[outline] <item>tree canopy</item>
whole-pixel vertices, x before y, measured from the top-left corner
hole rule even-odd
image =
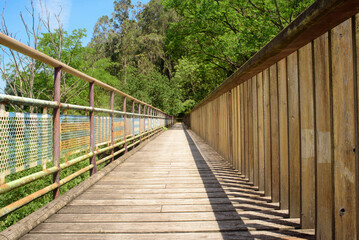
[[[307,7],[311,4],[314,0],[152,0],[146,5],[139,4],[135,5],[129,0],[115,0],[113,14],[99,18],[93,30],[91,43],[83,47],[81,41],[86,34],[85,28],[68,33],[60,28],[40,35],[35,48],[133,96],[157,107],[172,115],[183,115],[198,103],[267,43]],[[2,69],[2,75],[8,79],[6,93],[27,96],[28,91],[16,92],[12,90],[12,86],[23,87],[28,78],[20,76],[32,75],[33,87],[38,93],[35,97],[46,99],[52,99],[52,71],[41,63],[32,64],[33,74],[29,74],[29,68],[19,68],[13,63]],[[62,100],[85,105],[88,91],[76,78],[63,74],[62,93]],[[103,98],[99,95],[97,102],[100,106]],[[103,92],[104,98],[109,98]]]

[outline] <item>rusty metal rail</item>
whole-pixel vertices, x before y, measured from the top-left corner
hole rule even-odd
[[[97,173],[97,166],[101,164],[114,161],[115,157],[126,152],[150,137],[161,131],[163,127],[173,124],[173,117],[150,105],[141,101],[64,64],[5,35],[0,33],[0,44],[54,67],[54,101],[48,101],[0,94],[0,194],[3,194],[53,174],[53,184],[39,190],[0,209],[0,217],[4,216],[53,190],[53,198],[58,198],[60,187],[87,171],[91,175]],[[61,70],[89,82],[89,106],[60,103],[60,84]],[[94,102],[95,91],[94,84],[109,91],[110,104],[109,109],[95,107]],[[35,113],[11,112],[7,111],[9,104],[23,106],[36,106],[44,109],[41,114]],[[36,166],[42,166],[43,170],[9,182],[5,182],[5,177],[14,173],[29,169]],[[60,171],[89,159],[89,165],[61,179]],[[121,112],[114,104],[115,93],[122,98],[123,107]],[[127,100],[131,101],[132,111],[128,113],[126,107]],[[67,110],[73,110],[74,115],[68,115]],[[49,108],[53,109],[53,115],[47,113]],[[135,105],[138,105],[138,113],[135,112]]]

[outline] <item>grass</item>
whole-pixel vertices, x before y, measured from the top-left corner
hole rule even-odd
[[[5,216],[0,219],[0,231],[2,231],[18,221],[29,215],[48,203],[52,201],[52,191],[43,196],[16,210]],[[0,209],[35,192],[52,184],[52,175],[50,175],[33,182],[26,185],[13,190],[7,193],[0,195]],[[86,172],[60,187],[60,195],[66,192],[80,183],[89,177],[89,172]],[[16,173],[10,175],[6,177],[6,182],[10,182],[25,176],[38,172],[42,171],[42,166],[38,166]],[[89,160],[85,160],[61,171],[60,176],[60,180],[67,176],[89,165]],[[107,162],[98,165],[98,171],[102,169],[106,164]],[[70,158],[72,159],[79,156],[82,154],[77,154],[73,156]],[[50,163],[46,165],[48,168],[52,166]],[[108,155],[109,153],[103,153],[102,157],[106,154]]]

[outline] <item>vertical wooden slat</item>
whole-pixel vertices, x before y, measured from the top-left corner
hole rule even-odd
[[[334,206],[335,228],[335,239],[357,239],[357,225],[356,221],[357,217],[356,200],[356,167],[355,144],[355,112],[354,83],[353,44],[352,25],[351,18],[336,27],[331,31],[332,81],[333,113],[333,126],[334,168]]]
[[[246,159],[245,150],[245,122],[244,115],[245,117],[244,110],[244,88],[244,84],[241,84],[240,87],[240,103],[241,121],[241,126],[240,124],[241,132],[241,174],[244,175],[245,173],[245,157]]]
[[[227,94],[227,106],[228,115],[227,113],[228,119],[228,125],[226,129],[228,129],[228,159],[229,163],[233,165],[233,124],[233,117],[232,98],[232,91],[229,91]]]
[[[286,60],[285,58],[278,62],[277,66],[278,70],[278,103],[279,137],[279,148],[280,170],[280,205],[281,209],[288,209],[289,205],[289,194],[288,190],[289,186],[288,161],[288,130],[287,99],[287,77]]]
[[[263,104],[264,110],[263,119],[264,125],[263,123],[264,129],[264,149],[265,171],[265,195],[267,196],[271,196],[271,192],[272,186],[271,187],[272,179],[272,174],[271,151],[270,120],[270,101],[269,80],[269,69],[267,69],[263,71]]]
[[[278,95],[277,72],[277,64],[270,66],[270,120],[271,138],[270,136],[271,142],[271,150],[272,172],[272,194],[271,194],[273,202],[279,202],[280,198],[280,191],[279,193],[280,185],[280,176],[279,153],[279,146],[278,113]]]
[[[315,171],[316,167],[315,154],[315,143],[314,120],[314,107],[313,100],[314,96],[313,73],[312,50],[312,44],[310,43],[298,50],[299,60],[298,64],[299,68],[300,94],[300,118],[301,140],[301,226],[306,229],[310,229],[315,227]]]
[[[249,177],[248,164],[249,163],[248,160],[248,131],[249,133],[248,126],[248,113],[247,109],[248,103],[247,95],[248,93],[247,82],[243,83],[243,94],[244,92],[243,99],[243,103],[244,121],[244,142],[245,154],[244,165],[244,169],[242,174],[247,178]]]
[[[252,87],[252,83],[251,79],[247,81],[247,96],[248,102],[247,102],[248,122],[248,168],[247,172],[248,176],[250,182],[253,182],[254,164],[254,160],[253,155],[254,157],[253,138],[253,104]]]
[[[331,146],[332,143],[331,138],[332,133],[331,128],[331,100],[329,62],[329,49],[328,34],[325,34],[314,41],[314,52],[315,96],[315,100],[316,142],[316,156],[317,160],[316,181],[316,220],[316,233],[317,239],[329,240],[333,239],[333,187],[332,164],[333,164]]]
[[[254,166],[253,164],[254,171],[253,180],[253,184],[258,187],[259,181],[259,171],[258,152],[258,114],[257,110],[258,106],[257,101],[257,78],[256,76],[252,78],[252,96],[253,108],[252,113],[253,111],[253,158]]]
[[[258,112],[257,110],[258,116],[258,148],[259,180],[259,184],[258,186],[260,191],[264,191],[265,181],[265,170],[264,149],[264,128],[263,115],[264,111],[263,104],[263,80],[262,78],[263,74],[261,73],[257,75],[257,96]]]
[[[288,149],[289,167],[289,211],[290,217],[300,217],[300,164],[300,132],[299,99],[298,69],[297,60],[297,51],[287,57],[288,98],[288,131],[289,145]]]
[[[242,122],[242,114],[240,106],[241,100],[240,86],[237,86],[237,114],[238,112],[237,121],[237,133],[238,145],[236,146],[238,150],[238,162],[237,167],[238,165],[238,170],[241,174],[242,171],[242,167],[241,169],[243,159],[242,158],[242,128],[241,130]]]

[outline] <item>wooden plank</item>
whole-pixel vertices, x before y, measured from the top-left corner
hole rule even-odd
[[[289,166],[289,207],[290,217],[300,217],[300,174],[300,124],[299,101],[298,69],[297,58],[297,52],[295,52],[287,57],[287,64],[288,84],[287,82],[288,90],[288,130],[289,146],[288,150]]]
[[[288,150],[288,114],[287,107],[288,109],[287,100],[287,74],[286,57],[277,63],[278,71],[278,106],[279,130],[279,145],[280,173],[280,203],[281,209],[288,209],[289,205],[289,187]]]
[[[279,132],[278,127],[279,129],[278,123],[279,125],[278,116],[278,89],[277,64],[270,66],[270,81],[269,85],[270,91],[270,122],[271,150],[272,172],[272,192],[271,194],[273,202],[279,202],[280,198],[280,175],[279,152]]]
[[[62,234],[29,234],[20,240],[33,240],[31,239],[42,240],[54,239],[57,240],[70,240],[77,239],[81,240],[84,239],[89,240],[98,239],[113,240],[111,239],[132,240],[154,240],[152,239],[161,240],[175,239],[178,240],[196,240],[200,239],[221,240],[245,240],[249,239],[256,238],[264,240],[277,239],[282,239],[295,238],[296,240],[307,239],[315,239],[314,232],[313,230],[305,230],[292,229],[288,230],[260,231],[250,231],[228,232],[216,232],[194,233],[175,233],[145,234],[133,234],[135,233],[127,234]]]
[[[293,229],[299,226],[299,219],[287,219],[279,221],[274,219],[272,220],[240,220],[233,221],[229,220],[225,221],[210,221],[166,222],[161,222],[161,225],[157,222],[143,222],[139,223],[137,222],[99,223],[63,223],[59,224],[55,223],[43,223],[37,227],[31,232],[36,233],[139,233],[184,232],[224,231],[236,231],[259,230]]]
[[[313,49],[314,47],[315,85],[315,101],[316,141],[316,155],[317,159],[316,176],[316,203],[317,207],[316,212],[316,234],[319,239],[333,239],[333,182],[332,167],[333,161],[331,148],[332,144],[332,138],[331,140],[332,131],[331,126],[332,122],[331,109],[331,100],[329,60],[329,49],[328,34],[325,34],[314,41]]]
[[[308,229],[315,228],[315,172],[316,167],[315,152],[315,141],[314,118],[314,95],[313,72],[312,49],[312,44],[310,43],[298,50],[298,54],[299,58],[298,63],[299,67],[300,105],[301,153],[301,224],[303,228]]]
[[[263,102],[263,74],[261,73],[257,75],[257,103],[258,107],[257,111],[258,117],[257,116],[258,122],[258,161],[259,175],[259,179],[258,186],[260,191],[264,191],[265,185],[265,170],[264,149],[264,128],[263,115],[264,111]]]
[[[263,73],[263,102],[264,112],[263,116],[264,128],[264,148],[265,170],[265,195],[267,196],[271,196],[272,182],[272,174],[271,151],[271,147],[270,126],[270,101],[269,80],[269,69],[266,69]]]
[[[333,117],[334,177],[334,205],[335,227],[335,239],[357,239],[357,220],[356,191],[357,175],[356,170],[357,166],[355,152],[355,103],[354,72],[353,55],[354,51],[353,46],[352,25],[351,18],[335,28],[331,31],[331,46],[332,86],[333,108]]]
[[[247,176],[250,182],[253,182],[254,174],[254,155],[253,136],[253,103],[252,86],[252,82],[250,79],[247,83],[247,100],[248,124],[248,167]]]
[[[257,78],[256,76],[252,78],[252,89],[253,113],[253,162],[254,162],[253,169],[254,174],[253,177],[253,184],[256,186],[260,185],[259,184],[259,166],[258,145],[258,113],[257,92]]]
[[[97,222],[164,222],[187,221],[212,221],[235,220],[240,220],[259,219],[263,220],[268,219],[279,219],[284,218],[280,215],[270,214],[262,212],[252,211],[229,211],[225,212],[188,212],[166,213],[125,213],[115,214],[111,213],[101,214],[71,214],[73,213],[65,214],[56,214],[49,218],[46,222],[49,223],[60,223],[64,222],[69,223],[74,222],[72,223]]]
[[[248,157],[249,151],[249,144],[248,135],[249,131],[248,124],[248,96],[247,98],[248,92],[248,82],[244,82],[246,83],[243,83],[243,100],[244,124],[244,143],[245,151],[244,149],[245,154],[244,165],[244,169],[242,173],[247,179],[249,176],[249,155]]]
[[[244,175],[245,171],[243,170],[245,169],[244,167],[246,155],[245,152],[245,122],[244,115],[245,117],[244,108],[244,93],[243,88],[244,84],[240,84],[242,85],[239,85],[240,89],[240,114],[241,112],[240,119],[241,119],[240,123],[240,127],[241,133],[240,131],[241,137],[241,168],[240,173]]]

